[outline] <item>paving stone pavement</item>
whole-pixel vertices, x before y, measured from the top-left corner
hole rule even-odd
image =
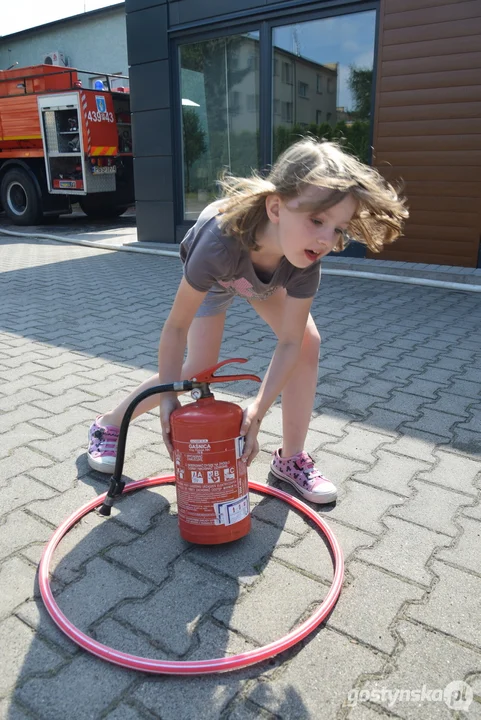
[[[177,259],[18,239],[0,239],[0,483],[2,494],[0,505],[0,719],[216,720],[290,719],[341,720],[481,718],[481,379],[480,295],[463,292],[334,276],[325,276],[312,310],[323,337],[318,389],[307,448],[339,487],[338,503],[318,509],[340,540],[346,559],[346,579],[339,602],[326,623],[298,646],[271,660],[238,672],[200,677],[151,676],[107,664],[74,646],[51,622],[40,599],[35,573],[45,542],[64,517],[106,489],[108,478],[89,470],[84,453],[89,418],[113,405],[155,369],[158,338],[182,271]],[[182,660],[235,655],[276,639],[302,621],[325,595],[333,573],[328,551],[312,527],[282,502],[254,494],[252,534],[230,547],[192,547],[178,537],[174,486],[163,486],[124,497],[108,521],[93,512],[72,529],[54,555],[52,585],[60,606],[83,631],[120,650],[149,657]],[[274,348],[274,338],[246,304],[236,300],[227,320],[222,357],[241,355],[250,358],[249,371],[264,373]],[[156,414],[147,414],[131,425],[124,473],[130,480],[171,471],[169,458],[161,445]],[[262,451],[251,469],[250,479],[277,484],[269,474],[270,453],[281,442],[281,412],[278,403],[266,418],[260,435]],[[255,390],[253,382],[224,386],[218,396],[241,401]]]

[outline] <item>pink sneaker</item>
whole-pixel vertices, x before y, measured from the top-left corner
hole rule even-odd
[[[325,504],[334,502],[337,497],[337,488],[317,470],[311,457],[308,453],[304,451],[292,457],[282,458],[280,448],[273,455],[270,468],[272,473],[278,478],[289,483],[306,499],[314,503]]]
[[[88,438],[89,445],[87,454],[88,458],[88,463],[91,468],[100,472],[112,474],[115,468],[117,444],[120,428],[113,426],[102,426],[98,424],[98,417],[89,429]]]

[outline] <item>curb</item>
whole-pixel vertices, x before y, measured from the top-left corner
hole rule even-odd
[[[407,284],[459,291],[481,293],[481,277],[479,285],[466,282],[454,282],[410,275],[389,274],[378,272],[372,272],[349,269],[329,268],[329,264],[335,262],[339,264],[339,259],[326,259],[327,264],[322,267],[322,274],[355,278]],[[67,238],[51,234],[41,233],[30,234],[0,228],[0,234],[16,237],[32,239],[49,240],[98,249],[113,251],[120,251],[171,257],[179,257],[179,251],[168,250],[163,248],[155,248],[137,247],[118,244],[110,244],[96,241],[92,242],[86,240]],[[463,275],[469,278],[469,273]]]

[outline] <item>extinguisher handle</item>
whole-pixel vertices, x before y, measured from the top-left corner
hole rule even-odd
[[[251,380],[261,382],[261,379],[256,375],[251,374],[233,375],[221,375],[219,376],[214,374],[216,370],[228,364],[235,363],[244,363],[249,362],[244,358],[232,358],[223,361],[207,369],[203,370],[191,379],[193,382],[204,383],[226,382],[244,380]]]

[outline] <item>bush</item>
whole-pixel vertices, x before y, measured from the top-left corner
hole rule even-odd
[[[275,128],[273,148],[274,152],[274,160],[290,146],[306,135],[322,140],[333,140],[339,143],[347,153],[352,154],[364,163],[369,163],[370,157],[370,122],[357,120],[351,124],[341,121],[332,127],[329,123],[311,124],[306,128],[297,124],[291,127],[280,125]]]

